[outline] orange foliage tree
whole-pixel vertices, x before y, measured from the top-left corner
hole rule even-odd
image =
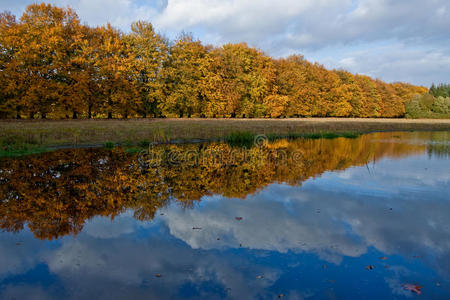
[[[355,75],[342,70],[328,70],[321,65],[308,62],[301,55],[294,55],[286,58],[274,59],[244,43],[238,44],[227,44],[220,47],[206,46],[189,35],[183,34],[172,43],[158,34],[150,23],[140,21],[133,23],[129,33],[123,33],[109,25],[93,28],[82,24],[74,11],[69,8],[61,8],[47,4],[33,4],[28,6],[19,20],[9,13],[0,13],[0,118],[78,118],[179,117],[273,117],[401,117],[405,115],[405,104],[417,94],[426,94],[426,88],[403,83],[390,84],[362,75]]]

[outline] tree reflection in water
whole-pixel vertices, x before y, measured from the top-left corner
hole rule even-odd
[[[187,208],[193,207],[194,202],[207,195],[222,195],[228,197],[243,198],[273,183],[285,183],[291,185],[301,185],[306,179],[318,176],[327,171],[343,170],[352,166],[364,166],[385,157],[399,158],[422,153],[448,155],[448,146],[427,145],[424,141],[447,138],[447,132],[425,133],[410,133],[375,133],[361,136],[355,139],[317,139],[279,140],[262,147],[254,147],[247,150],[234,147],[224,143],[169,145],[156,146],[150,151],[160,154],[156,163],[154,159],[148,164],[141,154],[130,154],[119,148],[111,150],[101,149],[83,149],[63,150],[16,159],[0,159],[0,227],[4,230],[15,232],[20,231],[27,225],[38,239],[54,239],[66,235],[79,233],[87,220],[95,216],[106,216],[112,219],[129,209],[137,220],[152,220],[159,209],[174,201]]]

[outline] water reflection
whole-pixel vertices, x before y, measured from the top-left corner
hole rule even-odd
[[[36,298],[141,298],[145,299],[202,298],[272,299],[282,295],[288,299],[413,296],[413,292],[405,290],[402,283],[420,283],[427,298],[444,298],[450,294],[450,202],[447,195],[450,185],[449,163],[445,148],[449,145],[448,133],[433,133],[378,133],[351,139],[282,141],[270,145],[271,149],[285,149],[288,153],[302,151],[301,162],[278,164],[273,160],[251,160],[242,165],[222,164],[212,161],[190,166],[163,163],[157,168],[143,168],[135,155],[118,150],[67,150],[16,160],[1,160],[1,227],[7,231],[0,235],[0,298],[32,295]],[[207,151],[220,148],[225,153],[231,147],[221,144],[168,146],[173,150]],[[374,265],[374,270],[365,270],[366,265]],[[249,151],[269,151],[259,148]]]

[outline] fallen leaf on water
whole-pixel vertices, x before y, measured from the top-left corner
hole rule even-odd
[[[403,286],[405,290],[408,290],[414,292],[418,294],[422,294],[421,293],[422,286],[420,286],[416,284],[404,284]]]
[[[198,227],[194,227],[191,229],[196,230],[201,230],[203,228]]]
[[[285,296],[283,294],[279,294],[278,297],[279,298],[281,298]]]
[[[220,238],[217,238],[217,240],[220,240]]]
[[[436,286],[440,287],[441,286],[440,282],[436,282]]]
[[[414,255],[413,258],[416,259],[420,258],[420,256],[416,255]]]
[[[238,221],[240,221],[244,218],[240,217],[236,217],[234,218]]]
[[[367,267],[366,265],[366,270],[371,270],[375,268],[373,265],[368,265]]]
[[[335,283],[337,281],[333,280],[328,280],[329,283]]]
[[[264,276],[263,275],[259,275],[255,278],[260,279],[264,278]]]
[[[385,257],[381,257],[378,259],[383,260],[387,260],[388,258],[384,256]]]
[[[160,274],[155,274],[155,277],[159,278],[163,276]]]
[[[385,269],[388,269],[391,268],[387,265],[385,265]]]
[[[327,267],[327,265],[323,265],[323,268],[326,269]]]

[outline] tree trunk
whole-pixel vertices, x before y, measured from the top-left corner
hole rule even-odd
[[[29,113],[29,118],[32,119],[34,119],[34,113],[32,112]]]
[[[112,119],[112,113],[110,112],[108,112],[108,117],[106,118],[111,119]]]
[[[77,119],[78,117],[77,112],[75,111],[73,111],[73,114],[72,119]]]
[[[41,117],[42,119],[46,119],[46,113],[41,113]]]
[[[88,107],[88,118],[91,119],[92,117],[92,107],[90,104]]]

